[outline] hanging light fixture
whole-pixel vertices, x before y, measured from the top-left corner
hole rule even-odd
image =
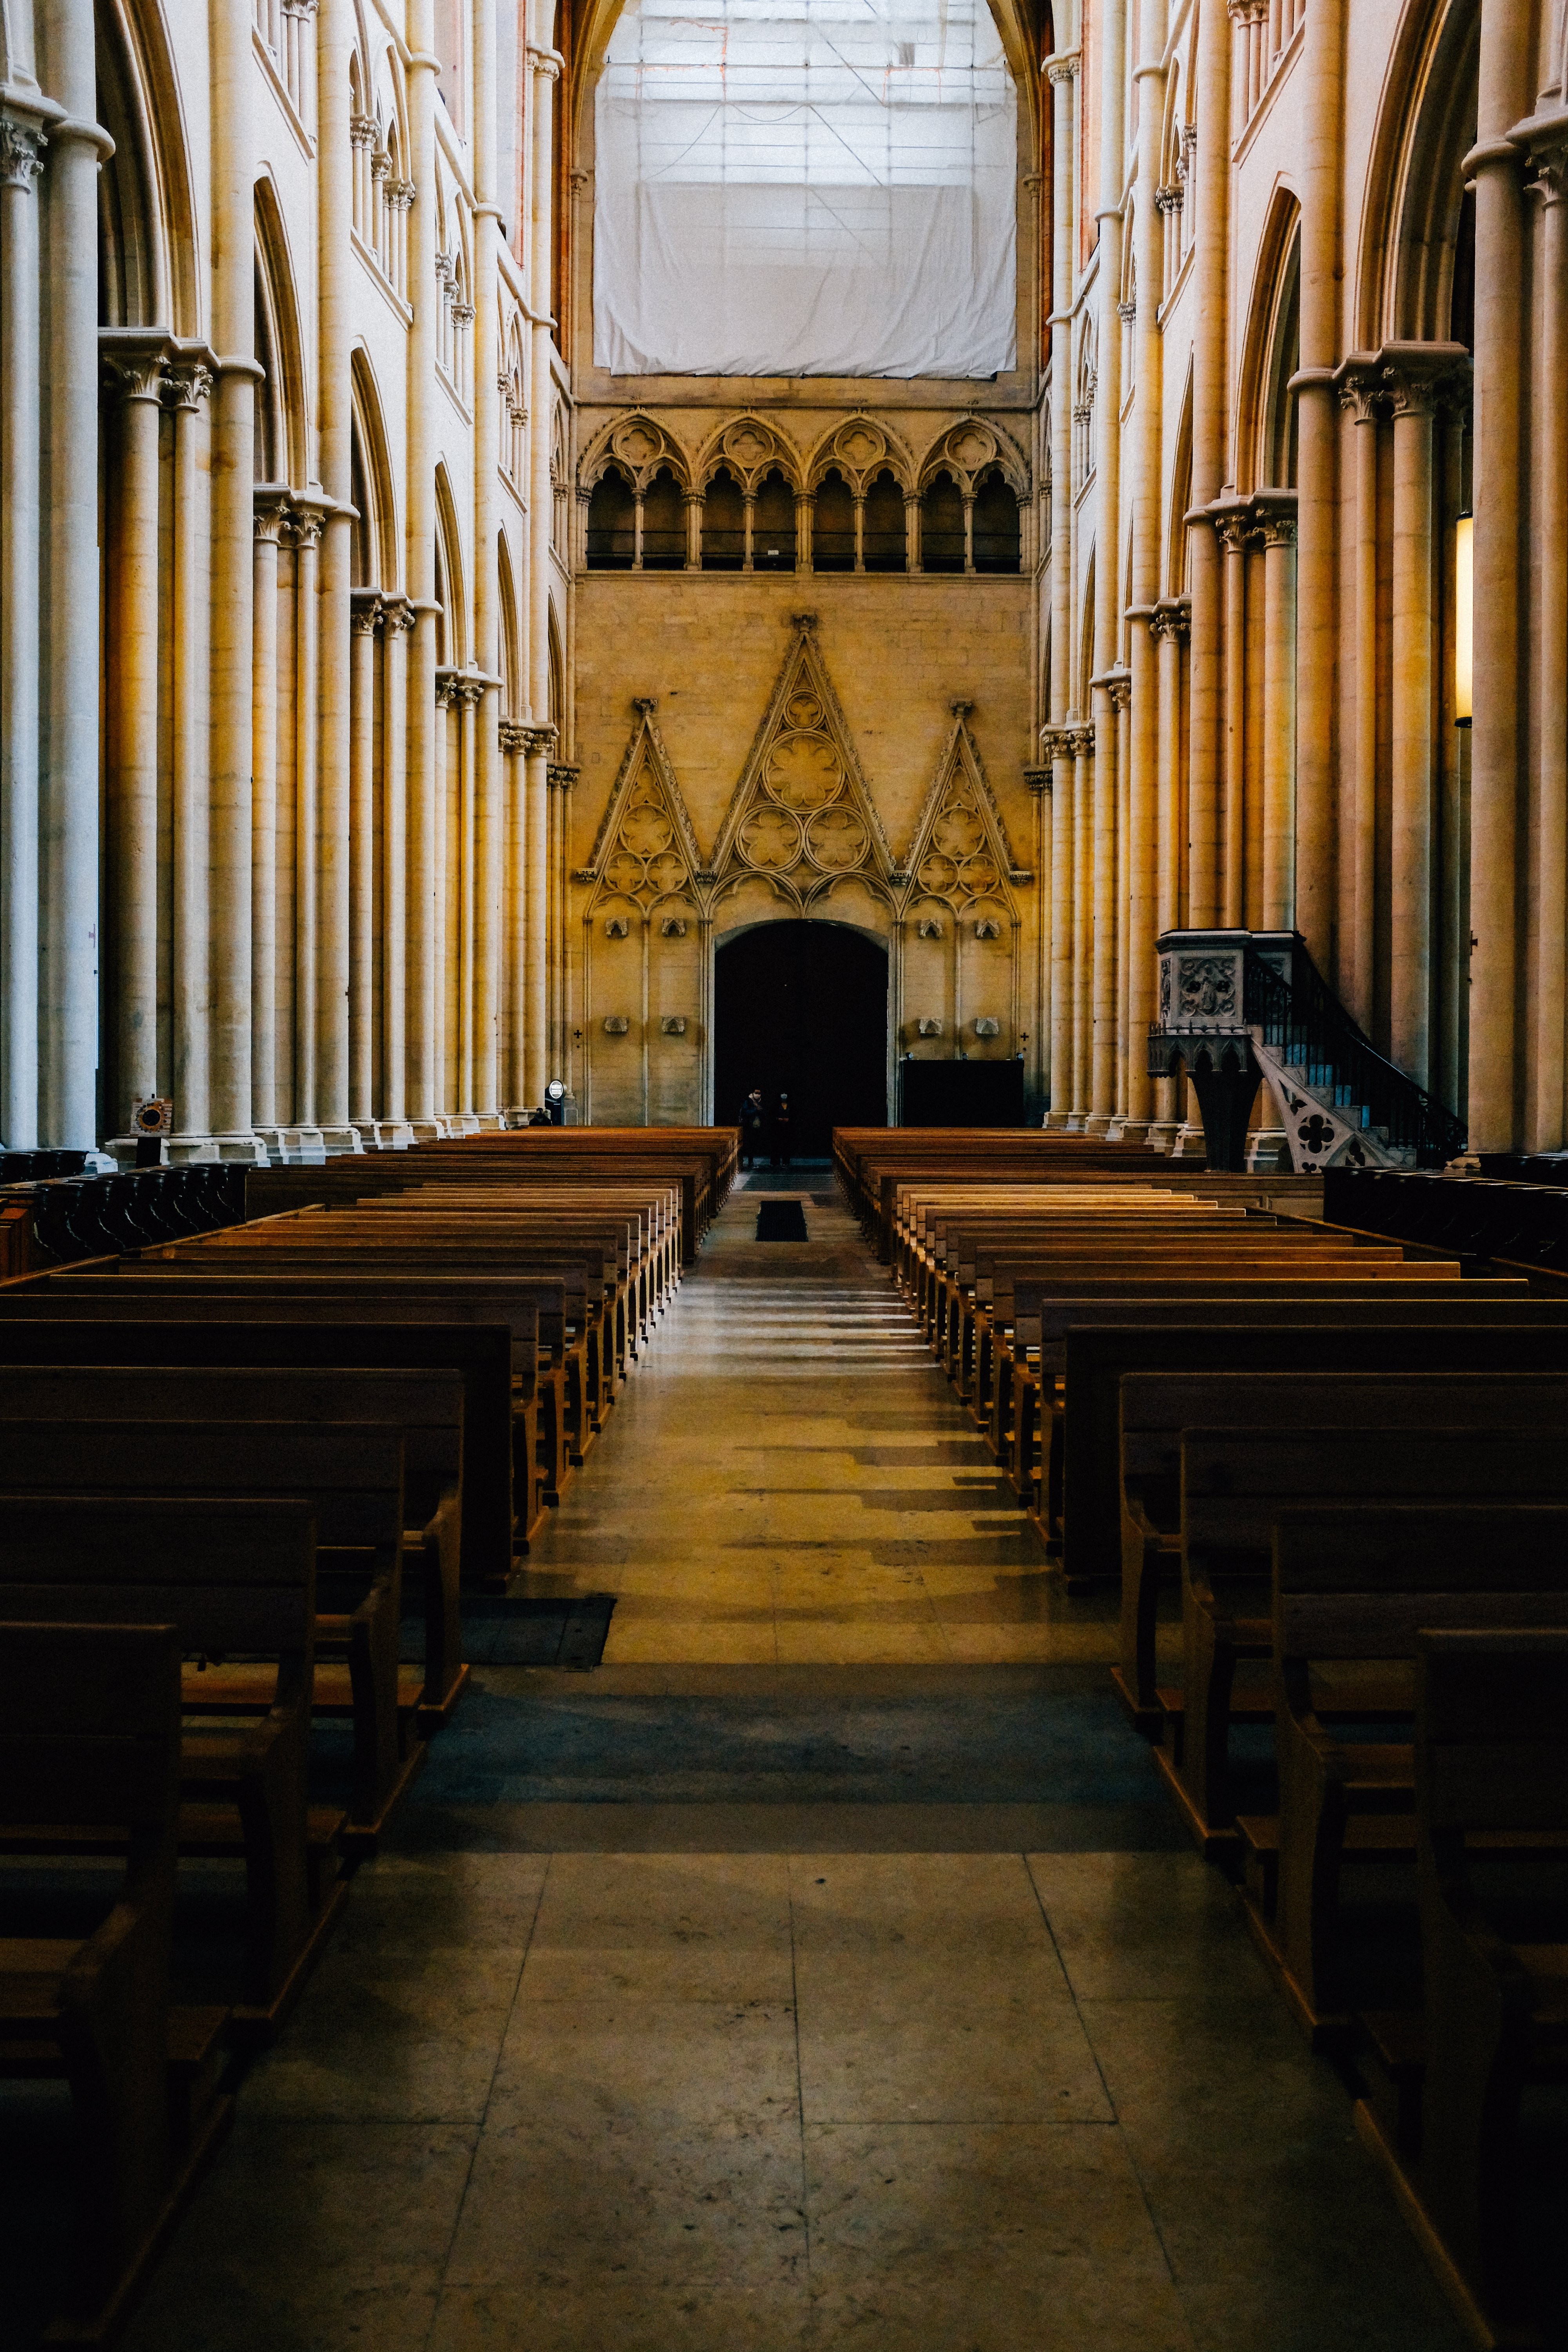
[[[1455,614],[1455,725],[1468,729],[1472,722],[1474,608],[1473,604],[1473,516],[1468,511],[1460,515],[1456,524]]]

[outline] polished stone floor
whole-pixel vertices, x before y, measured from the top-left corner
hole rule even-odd
[[[1068,1601],[843,1213],[807,1200],[808,1243],[757,1244],[746,1192],[733,1199],[529,1568],[529,1589],[616,1594],[605,1664],[592,1676],[491,1667],[432,1756],[391,1851],[360,1872],[341,1931],[279,2043],[243,2085],[235,2137],[196,2199],[128,2340],[131,2352],[1457,2352],[1460,2338],[1352,2129],[1345,2088],[1296,2036],[1255,1958],[1228,1887],[1175,1840],[1144,1751],[1103,1699],[1109,1608]]]

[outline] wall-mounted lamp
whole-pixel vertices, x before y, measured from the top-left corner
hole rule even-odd
[[[1455,724],[1467,729],[1472,724],[1474,621],[1473,587],[1473,516],[1468,512],[1458,517],[1456,526],[1455,611]]]

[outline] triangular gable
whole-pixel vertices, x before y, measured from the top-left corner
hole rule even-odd
[[[969,701],[953,702],[953,724],[945,742],[902,869],[911,897],[940,898],[960,916],[984,900],[1000,901],[1012,915],[1016,913],[1011,885],[1030,880],[1029,874],[1015,866],[1003,819],[994,798],[967,722]]]
[[[893,876],[892,857],[816,635],[816,615],[803,614],[795,618],[795,633],[720,832],[711,860],[711,878],[721,889],[746,877],[763,879],[802,913],[851,874],[888,895]]]
[[[593,887],[589,909],[610,898],[632,899],[645,914],[659,898],[692,894],[700,862],[696,838],[669,757],[655,722],[655,700],[644,697],[634,704],[638,716],[602,820],[588,866],[579,870],[575,878]]]

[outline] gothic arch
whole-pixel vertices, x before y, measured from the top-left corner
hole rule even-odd
[[[437,465],[436,478],[437,541],[439,573],[447,593],[443,601],[446,667],[463,667],[468,660],[467,605],[460,530],[446,465]]]
[[[354,425],[363,457],[365,490],[370,502],[363,521],[366,550],[378,585],[395,591],[400,580],[401,533],[398,527],[395,481],[388,450],[383,411],[370,355],[363,346],[355,349],[351,360]]]
[[[1463,160],[1476,139],[1480,12],[1462,0],[1407,0],[1390,64],[1361,211],[1362,246],[1356,265],[1355,331],[1358,347],[1372,352],[1392,340],[1440,341],[1450,338],[1455,261],[1464,196]]]
[[[1289,329],[1289,312],[1297,266],[1300,205],[1294,193],[1282,184],[1276,186],[1261,236],[1244,332],[1237,407],[1233,467],[1237,493],[1246,497],[1262,487],[1281,487],[1271,481],[1273,426],[1276,416],[1281,338]]]
[[[633,411],[607,422],[594,437],[579,464],[579,486],[589,491],[613,465],[621,467],[636,490],[643,491],[661,467],[668,466],[683,489],[691,488],[691,477],[686,456],[664,427],[643,411]]]
[[[968,416],[942,432],[929,448],[918,469],[917,487],[923,492],[939,472],[947,471],[959,482],[961,489],[973,492],[984,472],[998,470],[1021,503],[1028,498],[1028,469],[1018,449],[1000,428],[989,421]]]
[[[887,420],[858,413],[830,426],[810,453],[805,467],[805,487],[815,493],[828,471],[837,469],[853,488],[863,492],[877,474],[885,469],[891,471],[901,488],[908,490],[916,479],[916,467],[909,446]]]
[[[1171,472],[1171,489],[1167,518],[1164,560],[1165,594],[1176,598],[1189,592],[1191,533],[1184,520],[1192,501],[1193,440],[1193,375],[1189,360]]]
[[[510,552],[505,530],[498,534],[497,562],[500,624],[499,645],[501,678],[500,703],[502,716],[515,719],[520,714],[521,704],[519,686],[521,676],[518,607]]]
[[[696,486],[705,488],[715,472],[725,467],[744,488],[754,488],[766,474],[776,467],[784,473],[793,488],[799,488],[802,473],[800,454],[772,422],[748,412],[720,425],[710,437],[691,468]]]
[[[258,289],[275,368],[275,378],[258,397],[270,397],[275,451],[280,477],[296,488],[303,488],[309,478],[308,422],[302,339],[292,266],[281,210],[270,176],[264,176],[256,183],[255,209]]]

